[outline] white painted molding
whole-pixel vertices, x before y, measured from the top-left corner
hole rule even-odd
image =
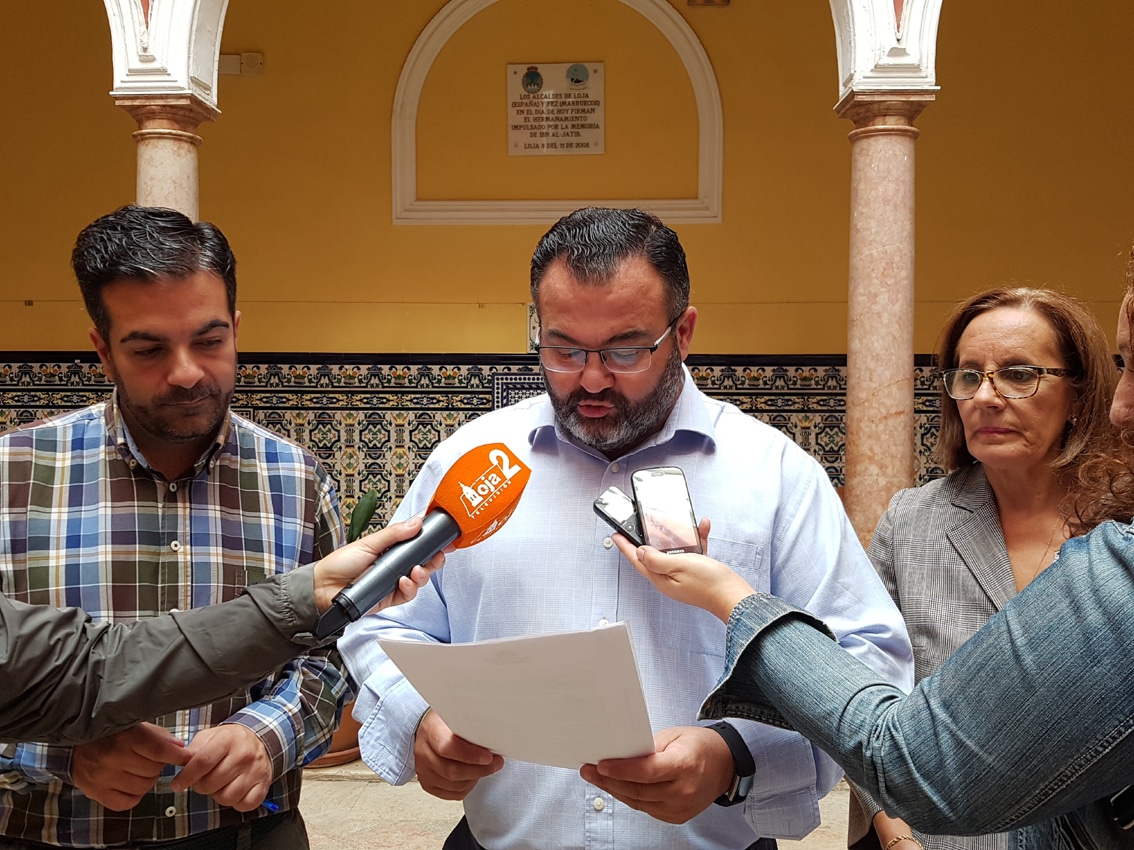
[[[829,0],[836,31],[840,102],[854,91],[936,91],[935,64],[936,43],[942,0],[905,0],[902,22],[896,21],[893,0]]]
[[[656,199],[616,199],[521,201],[488,199],[463,201],[423,200],[417,198],[416,161],[416,121],[422,89],[433,63],[450,38],[470,19],[497,0],[450,0],[422,31],[405,62],[395,92],[392,122],[392,166],[393,220],[395,224],[520,224],[550,222],[582,206],[642,207],[671,223],[709,223],[721,221],[723,178],[723,115],[718,87],[708,55],[690,27],[666,0],[620,0],[654,24],[675,48],[689,76],[698,110],[698,189],[696,198]]]
[[[115,97],[135,97],[153,95],[193,95],[215,110],[217,103],[217,71],[221,34],[229,0],[150,0],[150,14],[147,20],[140,0],[104,0],[110,25],[113,54],[114,83],[111,95]]]

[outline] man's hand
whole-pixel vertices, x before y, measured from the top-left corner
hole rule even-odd
[[[334,596],[365,573],[379,556],[396,543],[412,538],[421,531],[421,517],[413,517],[403,522],[395,523],[384,529],[367,535],[335,551],[315,564],[314,583],[316,606],[321,614],[331,607]],[[414,598],[418,589],[428,581],[430,575],[444,566],[445,554],[439,553],[425,565],[415,567],[409,576],[400,578],[398,587],[376,606],[377,610],[393,605],[402,604]]]
[[[481,778],[493,774],[504,767],[504,759],[487,749],[471,743],[455,735],[434,711],[428,710],[419,725],[414,742],[414,753],[419,784],[427,792],[441,799],[462,800],[469,794]]]
[[[164,767],[168,765],[185,765],[191,758],[183,742],[162,727],[149,723],[142,723],[116,734],[73,748],[72,777],[74,785],[88,797],[113,811],[124,811],[134,807],[156,784]]]
[[[202,730],[193,739],[187,748],[192,757],[172,783],[173,790],[180,791],[190,788],[197,793],[211,796],[216,803],[240,811],[253,811],[264,801],[272,780],[272,764],[265,745],[251,729],[237,723],[230,723]]]
[[[607,792],[630,807],[644,812],[661,821],[676,824],[684,823],[706,809],[718,797],[727,791],[735,774],[735,762],[728,746],[717,732],[703,727],[674,727],[655,734],[656,753],[638,758],[605,760],[596,765],[584,765],[580,772],[584,780]]]

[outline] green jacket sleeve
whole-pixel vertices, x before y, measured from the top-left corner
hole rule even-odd
[[[0,742],[32,740],[71,745],[104,736],[176,709],[208,703],[254,682],[295,655],[319,644],[311,633],[318,618],[313,593],[313,567],[305,566],[248,588],[242,596],[230,602],[124,625],[93,624],[83,611],[17,603],[0,594],[0,682]]]

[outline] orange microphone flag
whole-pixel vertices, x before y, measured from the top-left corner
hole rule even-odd
[[[460,535],[453,544],[455,548],[464,548],[483,541],[501,528],[514,511],[530,478],[531,469],[517,459],[504,444],[496,443],[479,446],[463,454],[448,471],[439,484],[426,514],[438,508],[449,514],[461,529]]]

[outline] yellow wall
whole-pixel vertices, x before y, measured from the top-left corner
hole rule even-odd
[[[945,0],[938,43],[938,101],[918,120],[918,262],[919,323],[934,329],[951,303],[981,288],[1007,281],[1057,288],[1089,301],[1111,337],[1123,288],[1124,263],[1134,239],[1134,159],[1130,154],[1134,131],[1134,5],[1117,0],[1083,4]]]
[[[266,76],[220,78],[220,120],[201,129],[201,216],[222,226],[240,261],[241,345],[245,351],[399,352],[520,352],[526,345],[527,261],[545,226],[395,226],[391,223],[390,118],[396,81],[414,41],[444,2],[382,3],[348,0],[331,5],[288,0],[230,0],[221,52],[263,52]],[[1086,4],[1007,2],[950,1],[944,5],[938,48],[939,99],[918,119],[917,351],[930,351],[947,305],[972,292],[1008,280],[1057,286],[1090,301],[1109,331],[1121,288],[1122,255],[1134,234],[1127,205],[1134,169],[1129,155],[1134,6],[1122,0]],[[443,51],[423,91],[418,150],[421,198],[518,198],[561,197],[692,194],[696,129],[692,95],[672,47],[636,13],[616,0],[500,0],[472,20]],[[850,123],[836,119],[837,73],[830,9],[825,2],[734,3],[725,9],[693,8],[672,0],[701,40],[714,66],[724,105],[724,222],[676,226],[690,258],[695,303],[702,309],[694,353],[841,353],[845,348]],[[134,121],[106,96],[112,82],[109,35],[103,4],[89,0],[44,9],[41,3],[0,6],[0,73],[7,82],[6,131],[0,135],[0,349],[85,349],[87,322],[66,262],[75,235],[87,221],[133,198]],[[606,65],[606,157],[508,158],[505,149],[504,65],[515,62],[604,61]]]

